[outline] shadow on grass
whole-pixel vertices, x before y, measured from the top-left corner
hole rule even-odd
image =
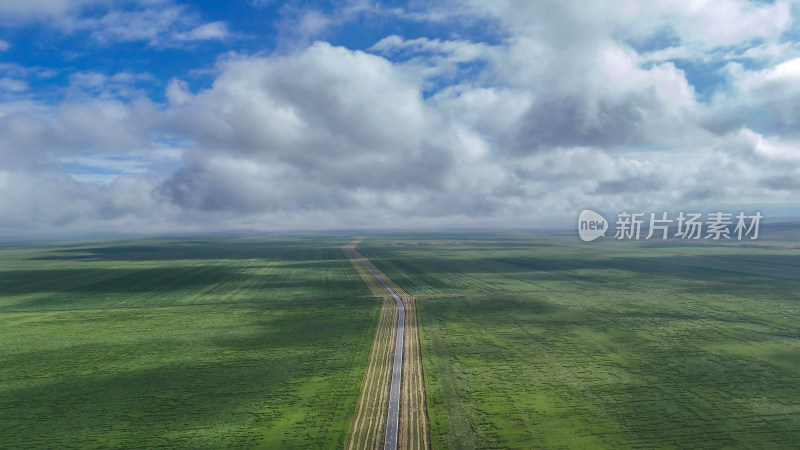
[[[193,312],[175,310],[143,313],[121,310],[110,312],[58,312],[14,327],[40,327],[32,343],[45,348],[28,350],[22,343],[3,357],[2,377],[5,381],[0,397],[2,407],[0,448],[24,447],[53,448],[96,446],[113,447],[251,448],[258,446],[281,447],[328,448],[340,445],[344,440],[357,397],[374,321],[378,308],[370,299],[350,302],[286,302],[281,305],[201,307]],[[71,346],[37,338],[42,331],[49,336],[63,336]],[[85,328],[85,334],[74,335],[91,318],[98,319]]]
[[[625,273],[638,277],[643,276],[668,279],[672,283],[677,280],[728,285],[755,285],[768,286],[773,282],[798,284],[800,280],[800,255],[749,254],[719,255],[713,252],[690,255],[634,256],[630,254],[603,255],[574,253],[521,256],[502,257],[487,251],[486,257],[477,257],[473,254],[465,257],[455,257],[451,254],[431,254],[394,252],[383,248],[364,248],[362,254],[376,261],[379,267],[391,277],[405,275],[447,283],[447,277],[453,275],[465,275],[479,278],[485,274],[499,274],[515,278],[520,275],[527,275],[535,282],[544,273],[554,273],[566,280],[584,280],[597,283],[599,288],[606,286],[619,275]],[[587,271],[598,272],[590,275]]]
[[[219,260],[230,259],[237,260],[248,259],[274,261],[313,259],[320,255],[330,259],[344,259],[344,254],[337,258],[342,252],[338,247],[326,241],[310,243],[281,241],[273,242],[206,242],[166,241],[157,245],[145,244],[112,245],[79,247],[51,250],[45,254],[31,258],[32,260],[51,261],[157,261],[180,260]]]

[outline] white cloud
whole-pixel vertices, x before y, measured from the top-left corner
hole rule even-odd
[[[171,79],[168,84],[165,94],[168,101],[171,105],[179,106],[188,102],[192,97],[187,83],[184,81],[176,79]]]
[[[475,43],[463,40],[445,40],[422,38],[405,40],[397,35],[391,35],[384,38],[369,48],[371,52],[376,52],[395,61],[402,70],[426,88],[434,86],[437,79],[446,78],[455,78],[460,74],[462,65],[473,63],[488,62],[502,57],[502,51],[496,47],[482,43]]]
[[[745,90],[757,90],[759,94],[766,94],[771,89],[778,87],[787,86],[797,87],[800,82],[800,58],[796,58],[756,72],[743,74],[739,82],[740,87]]]
[[[181,41],[191,41],[214,40],[225,39],[231,35],[225,23],[220,21],[217,21],[201,25],[189,31],[175,34],[174,39]]]
[[[291,10],[303,30],[297,44],[268,55],[231,54],[219,59],[211,86],[196,91],[178,77],[165,84],[165,104],[156,104],[136,94],[136,84],[152,82],[147,74],[82,72],[71,75],[70,95],[52,105],[13,97],[0,106],[0,229],[47,229],[144,231],[239,228],[275,229],[438,225],[527,226],[569,223],[580,208],[653,211],[738,204],[797,205],[800,173],[800,67],[795,43],[779,38],[791,25],[786,2],[763,4],[726,0],[721,4],[680,2],[610,3],[491,1],[452,4],[454,16],[496,21],[503,36],[491,44],[459,38],[448,39],[384,37],[365,53],[321,42],[304,46],[303,41],[362,14],[414,15],[403,11],[378,11],[364,3],[350,2],[351,11],[326,16],[306,10]],[[152,20],[142,10],[140,16],[104,15],[90,26],[99,40],[141,40],[166,46],[172,40],[224,39],[231,34],[224,23],[186,23],[174,12]],[[674,59],[728,62],[719,74],[725,80],[710,99],[699,99],[690,77]],[[24,80],[27,72],[8,67],[3,79]],[[420,20],[449,20],[439,7]],[[646,44],[659,34],[672,36],[665,45]],[[168,13],[169,2],[150,5]],[[17,199],[30,198],[36,208]]]
[[[0,93],[1,91],[16,93],[28,91],[29,87],[25,81],[5,77],[0,79]]]
[[[707,47],[733,46],[758,39],[771,40],[778,38],[782,32],[786,30],[791,22],[791,3],[787,1],[776,1],[770,4],[740,0],[732,0],[697,2],[690,1],[674,2],[665,0],[658,3],[653,15],[655,20],[661,22],[662,27],[671,22],[678,35],[688,43],[698,42]]]
[[[437,39],[420,38],[405,40],[397,35],[391,35],[382,39],[371,47],[370,50],[388,54],[396,53],[406,51],[410,53],[415,53],[428,52],[450,56],[457,62],[466,62],[485,57],[490,47],[484,44],[477,44],[461,40],[454,40],[444,41]]]
[[[760,127],[768,133],[780,133],[789,136],[800,136],[800,89],[797,84],[800,80],[800,58],[794,58],[760,69],[747,70],[739,63],[730,63],[725,67],[729,80],[729,89],[716,94],[710,104],[704,111],[702,120],[711,129],[721,133],[741,127]]]
[[[176,82],[167,90],[172,102],[181,105],[172,111],[171,120],[176,131],[193,137],[205,154],[228,153],[236,156],[237,160],[269,167],[286,167],[292,175],[287,181],[294,187],[299,180],[318,180],[320,198],[347,197],[346,188],[387,191],[408,186],[423,189],[441,185],[456,157],[461,155],[470,138],[425,104],[417,87],[406,79],[383,58],[317,43],[301,53],[285,57],[247,58],[226,62],[212,89],[191,96]],[[195,170],[204,174],[198,178],[214,183],[209,166],[215,157],[209,156],[193,162]],[[198,189],[212,195],[222,195],[222,191]],[[290,205],[293,199],[287,195],[283,202]],[[258,172],[269,178],[270,170]],[[224,202],[193,202],[216,205]],[[394,175],[402,172],[408,173],[401,178]]]
[[[156,146],[145,150],[135,150],[112,154],[92,153],[77,155],[68,155],[58,158],[57,162],[62,165],[61,173],[67,174],[79,181],[101,184],[108,184],[120,177],[129,176],[142,176],[158,174],[165,168],[173,170],[177,167],[183,150],[179,148],[160,148]]]
[[[81,96],[90,95],[99,98],[114,100],[145,97],[145,93],[140,87],[141,84],[149,84],[155,81],[154,76],[147,72],[141,73],[121,72],[111,75],[107,75],[103,73],[91,71],[75,72],[69,76],[69,88],[68,93],[74,96]]]
[[[630,1],[621,3],[617,1],[607,0],[589,2],[574,0],[560,2],[556,4],[518,0],[471,0],[470,4],[476,14],[490,14],[504,21],[516,32],[555,40],[567,44],[577,39],[590,40],[599,35],[615,34],[627,38],[639,39],[670,31],[676,35],[684,45],[695,45],[707,49],[734,46],[757,40],[775,40],[791,25],[791,1],[779,0],[771,3],[742,0],[699,1],[687,0],[660,0],[644,2]]]
[[[97,41],[108,44],[118,42],[131,42],[142,41],[155,46],[173,46],[186,42],[223,39],[232,36],[225,23],[220,21],[205,23],[187,7],[169,0],[161,1],[145,1],[135,2],[125,5],[108,0],[36,0],[30,1],[6,0],[0,3],[0,23],[9,26],[20,26],[35,22],[42,22],[66,33],[87,32]]]
[[[150,130],[157,120],[158,113],[149,101],[139,100],[129,104],[118,100],[101,100],[93,99],[62,103],[54,106],[27,101],[4,104],[5,108],[0,108],[0,165],[6,169],[44,170],[53,167],[54,161],[62,157],[90,152],[126,152],[147,146]]]
[[[174,6],[163,8],[150,8],[132,11],[111,11],[98,19],[83,19],[77,26],[93,30],[92,35],[97,39],[103,41],[145,41],[156,42],[161,39],[163,34],[168,32],[173,25],[181,21],[184,13],[183,8]]]
[[[111,0],[4,0],[0,5],[0,23],[8,24],[25,23],[34,21],[64,18],[79,11],[82,7],[97,4],[109,3]]]

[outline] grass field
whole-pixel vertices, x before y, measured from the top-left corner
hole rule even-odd
[[[188,448],[340,448],[345,440],[356,404],[381,305],[366,288],[341,251],[339,238],[289,238],[101,243],[66,247],[2,248],[0,280],[0,448],[141,447],[170,446]]]
[[[583,244],[573,236],[509,234],[468,234],[389,236],[365,242],[358,247],[397,283],[418,299],[427,400],[433,448],[628,447],[797,447],[800,443],[800,251],[795,229],[790,234],[743,245],[674,242],[638,243],[608,241]]]
[[[415,300],[432,448],[629,447],[749,447],[792,448],[800,445],[800,227],[787,227],[751,243],[578,241],[573,235],[533,233],[376,234],[358,245],[358,250]],[[376,378],[364,373],[383,306],[340,250],[353,236],[331,235],[239,237],[36,244],[6,243],[0,249],[0,447],[201,447],[338,448],[345,444],[364,381]],[[372,415],[354,415],[362,424]],[[384,323],[392,320],[384,307]]]
[[[349,449],[374,449],[383,448],[385,441],[385,434],[391,374],[392,352],[394,341],[394,331],[397,318],[397,311],[393,301],[388,298],[383,298],[381,312],[365,372],[361,385],[361,390],[345,443],[344,448]]]
[[[434,448],[543,447],[756,447],[791,448],[800,444],[800,396],[796,388],[800,382],[800,336],[796,324],[797,309],[786,302],[777,302],[774,312],[755,311],[756,304],[738,301],[736,297],[653,293],[561,293],[550,295],[504,295],[420,300],[426,384]]]
[[[430,448],[430,440],[422,363],[418,325],[418,314],[414,297],[402,297],[406,313],[404,345],[403,374],[401,396],[401,412],[399,423],[398,448],[422,450]]]
[[[236,237],[205,239],[164,239],[148,241],[118,241],[56,244],[29,246],[20,245],[0,247],[0,310],[54,309],[199,303],[228,301],[233,302],[309,298],[351,298],[371,295],[340,249],[350,237],[311,235],[303,236]]]
[[[540,233],[465,233],[374,236],[359,245],[360,252],[377,264],[386,275],[412,295],[446,295],[470,293],[543,292],[571,290],[726,287],[733,283],[769,290],[777,279],[781,293],[785,283],[797,282],[800,263],[800,226],[778,235],[776,240],[765,239],[734,245],[735,241],[726,243],[663,241],[632,242],[607,239],[590,243],[582,243],[572,234],[564,235]],[[459,245],[397,245],[417,242],[427,244],[455,242]]]

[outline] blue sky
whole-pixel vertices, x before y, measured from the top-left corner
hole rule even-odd
[[[799,7],[796,1],[644,2],[579,1],[547,2],[469,0],[454,2],[295,1],[185,2],[174,0],[8,0],[0,4],[0,234],[108,233],[345,228],[495,226],[531,227],[569,224],[581,208],[647,211],[757,207],[774,216],[797,216],[800,185],[800,80]]]
[[[102,22],[113,14],[123,26],[110,30],[100,25],[58,25],[55,18],[24,15],[5,22],[0,36],[10,47],[2,53],[4,62],[39,71],[43,76],[28,78],[26,83],[44,100],[62,97],[73,75],[83,72],[97,72],[110,77],[119,73],[147,75],[134,85],[154,101],[163,102],[166,83],[173,77],[181,77],[195,90],[208,88],[214,80],[212,70],[216,61],[229,52],[254,55],[285,54],[309,44],[318,39],[351,49],[368,51],[371,46],[388,35],[399,35],[407,39],[422,38],[448,40],[461,36],[477,42],[500,43],[505,35],[496,20],[489,18],[472,18],[462,22],[456,19],[439,21],[417,20],[403,15],[413,16],[416,9],[401,2],[366,4],[341,8],[342,2],[288,2],[268,1],[214,2],[85,2],[74,2],[71,12],[76,18],[71,21]],[[124,29],[136,20],[170,15],[173,11],[180,15],[146,30]],[[221,33],[206,37],[186,38],[188,33],[209,25],[216,25]],[[403,13],[392,14],[393,9],[403,9]]]

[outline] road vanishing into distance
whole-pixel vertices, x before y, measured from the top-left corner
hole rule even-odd
[[[376,274],[363,258],[359,257],[352,250],[348,249],[347,250],[351,257],[359,261],[386,290],[392,297],[396,303],[399,311],[396,334],[390,392],[384,450],[397,450],[397,444],[400,402],[400,393],[402,376],[403,358],[404,333],[405,317],[405,309],[400,298],[394,291],[380,276]]]

